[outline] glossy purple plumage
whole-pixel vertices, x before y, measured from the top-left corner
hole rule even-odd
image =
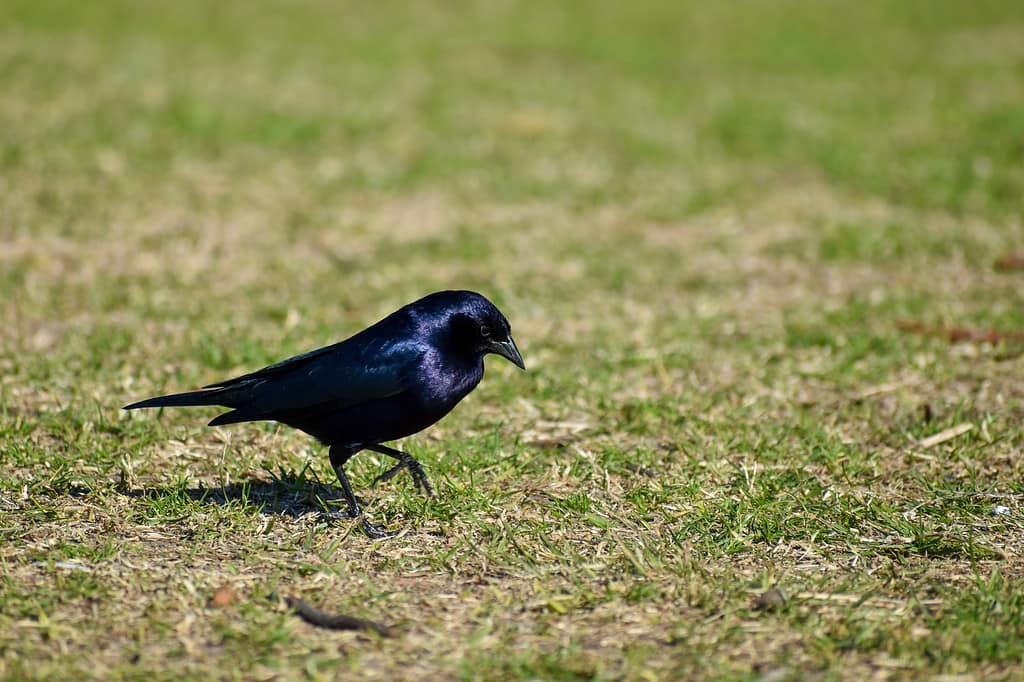
[[[495,334],[509,336],[509,323],[493,304],[481,295],[470,291],[443,291],[427,296],[404,307],[361,332],[341,342],[294,357],[241,377],[211,385],[205,390],[159,397],[128,405],[126,409],[164,406],[219,405],[235,409],[212,420],[211,425],[263,420],[276,420],[306,432],[326,444],[355,448],[412,435],[438,421],[479,384],[484,372],[483,355],[488,352],[474,335],[482,324],[493,328]],[[464,316],[469,321],[461,326],[457,318]]]
[[[467,291],[441,291],[407,305],[354,336],[333,345],[302,354],[245,375],[208,386],[202,390],[156,397],[128,405],[125,409],[171,406],[219,405],[232,409],[209,422],[214,426],[250,421],[273,420],[300,429],[331,447],[331,459],[353,513],[359,511],[342,467],[349,457],[364,448],[372,448],[401,460],[388,476],[400,467],[411,468],[418,485],[430,490],[419,464],[407,455],[379,444],[416,433],[446,416],[480,381],[484,372],[484,354],[498,353],[521,368],[525,366],[512,338],[508,321],[492,303],[478,293]]]

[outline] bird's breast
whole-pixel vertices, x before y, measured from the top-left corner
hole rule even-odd
[[[439,410],[443,416],[478,385],[483,375],[483,362],[461,362],[428,354],[420,368],[420,376],[415,384],[417,388],[415,392],[424,409],[431,411]]]

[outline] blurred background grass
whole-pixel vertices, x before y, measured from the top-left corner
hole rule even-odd
[[[345,3],[269,2],[256,7],[241,4],[15,2],[4,2],[4,174],[25,170],[74,175],[85,173],[78,155],[104,149],[123,157],[125,170],[139,182],[189,161],[223,164],[234,173],[257,172],[262,164],[309,163],[331,154],[342,161],[324,191],[333,194],[439,185],[468,199],[550,197],[586,205],[627,205],[664,218],[677,218],[750,190],[749,183],[785,183],[793,174],[813,173],[840,187],[916,207],[1007,216],[1021,212],[1022,152],[1020,9],[1012,2],[940,3],[913,1],[856,3],[748,2],[713,8],[694,3],[537,3],[477,2],[353,5]]]
[[[492,295],[538,291],[555,320],[565,312],[556,301],[588,292],[630,289],[634,300],[668,276],[678,291],[736,287],[735,280],[692,265],[697,246],[729,255],[748,233],[775,257],[807,262],[917,264],[961,258],[977,266],[1021,238],[1019,219],[1024,193],[1021,13],[1016,3],[845,2],[747,2],[714,8],[695,3],[377,3],[372,6],[319,2],[246,3],[11,2],[1,5],[0,114],[0,230],[12,243],[3,270],[7,288],[19,294],[21,319],[59,319],[142,307],[148,320],[166,313],[191,320],[259,311],[280,319],[309,296],[329,296],[342,307],[362,306],[384,287],[399,289],[372,312],[384,312],[427,289],[455,285],[487,287]],[[686,220],[733,210],[733,232],[716,225],[690,245],[669,242],[696,231]],[[787,236],[764,206],[804,196],[817,207],[776,211],[808,228]],[[892,210],[843,217],[825,205],[837,198]],[[909,309],[932,296],[924,279],[901,289]],[[109,270],[101,282],[92,281],[97,262]],[[160,294],[184,283],[190,295]],[[338,323],[332,311],[320,331]],[[615,224],[590,231],[584,224]]]

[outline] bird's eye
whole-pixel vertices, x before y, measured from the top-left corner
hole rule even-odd
[[[480,328],[480,333],[482,337],[486,338],[490,337],[491,333],[490,328],[486,325],[482,325]]]

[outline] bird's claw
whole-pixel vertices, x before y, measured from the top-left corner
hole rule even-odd
[[[380,539],[393,537],[398,535],[398,531],[387,531],[384,526],[370,522],[362,512],[354,512],[348,509],[342,510],[340,509],[328,512],[321,512],[321,518],[327,521],[349,520],[350,519],[359,518],[361,527],[368,537],[372,539]]]
[[[413,479],[415,487],[429,498],[436,499],[436,494],[433,489],[421,464],[412,457],[400,459],[398,464],[389,469],[375,478],[371,486],[375,487],[378,483],[388,481],[393,478],[403,469],[408,469]]]
[[[364,516],[361,521],[361,526],[366,535],[372,539],[381,539],[393,537],[398,535],[398,531],[388,531],[381,525],[369,522]]]

